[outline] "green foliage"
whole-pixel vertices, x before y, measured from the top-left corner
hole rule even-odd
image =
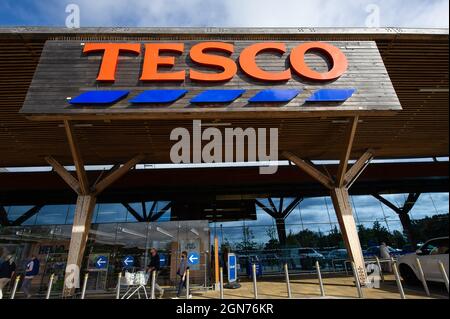
[[[449,236],[449,214],[441,214],[439,215],[435,215],[431,217],[426,217],[422,219],[414,220],[411,221],[411,226],[414,238],[419,242],[424,242],[428,239],[438,237]]]

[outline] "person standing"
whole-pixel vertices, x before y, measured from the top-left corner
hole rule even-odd
[[[386,261],[382,263],[382,270],[389,273],[392,272],[392,267],[390,258],[391,258],[389,250],[389,248],[385,242],[382,242],[379,249],[380,249],[380,256],[381,260],[385,260]]]
[[[3,288],[11,281],[14,276],[16,268],[16,265],[14,261],[14,257],[12,255],[8,255],[4,261],[0,263],[0,299],[4,298],[3,297]]]
[[[151,248],[150,253],[150,262],[148,266],[147,271],[150,275],[150,281],[151,279],[153,274],[151,273],[155,272],[155,286],[154,288],[159,291],[159,298],[162,298],[164,293],[164,289],[163,289],[158,285],[156,281],[157,281],[158,272],[160,269],[160,258],[158,253],[157,252],[156,248]]]
[[[177,271],[177,275],[181,277],[179,283],[176,297],[173,299],[177,299],[180,297],[183,287],[187,288],[186,287],[186,279],[187,269],[189,269],[187,261],[187,252],[183,251],[181,255],[181,260]],[[192,298],[192,295],[188,293],[188,298]]]
[[[24,280],[22,284],[22,290],[25,294],[26,298],[31,298],[31,287],[32,281],[35,276],[39,274],[40,263],[38,259],[37,259],[35,255],[32,255],[31,260],[27,263]]]

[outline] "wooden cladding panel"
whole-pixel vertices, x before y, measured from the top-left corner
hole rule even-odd
[[[161,72],[186,71],[186,80],[179,83],[162,82],[148,83],[139,80],[142,69],[143,49],[141,55],[124,54],[119,57],[115,83],[102,83],[96,81],[103,53],[98,53],[86,55],[82,54],[83,41],[47,41],[34,77],[21,112],[39,119],[51,119],[51,115],[62,115],[80,119],[95,114],[95,118],[135,119],[142,118],[154,119],[209,118],[222,117],[237,119],[241,117],[250,118],[278,118],[312,116],[326,112],[337,116],[357,112],[368,112],[374,115],[379,111],[394,111],[402,109],[375,43],[371,41],[328,42],[342,49],[348,60],[349,68],[338,80],[322,83],[307,81],[294,74],[291,80],[284,82],[267,82],[255,80],[248,76],[239,68],[233,79],[223,83],[201,83],[189,80],[188,69],[193,68],[207,72],[218,72],[206,67],[199,66],[190,60],[188,52],[198,41],[184,41],[185,52],[176,58],[176,65],[169,70],[162,68]],[[123,89],[132,91],[128,97],[110,106],[105,107],[93,106],[74,106],[69,104],[65,98],[72,98],[83,92],[97,89]],[[147,89],[180,89],[190,90],[184,97],[169,105],[131,105],[127,100]],[[225,105],[198,106],[190,104],[190,99],[205,89],[246,89],[245,93],[233,102]],[[267,88],[295,88],[304,90],[289,103],[275,106],[268,104],[249,104],[247,100],[260,90]],[[356,93],[344,103],[320,103],[308,104],[304,101],[316,90],[321,88],[356,88]],[[302,42],[287,41],[286,46],[287,52],[281,56],[277,54],[263,53],[256,58],[261,68],[268,71],[281,71],[289,66],[288,57],[291,50]],[[306,54],[306,61],[312,69],[323,72],[329,69],[324,59],[316,54]],[[231,57],[238,64],[238,57],[242,50],[255,42],[251,41],[228,41],[235,46],[235,51]]]
[[[403,109],[393,116],[382,117],[374,116],[362,116],[356,134],[351,158],[356,159],[369,147],[373,147],[377,158],[448,156],[448,36],[396,35],[373,36],[336,34],[307,36],[299,35],[262,35],[245,36],[249,40],[304,40],[339,41],[349,40],[356,41],[375,40],[386,68]],[[29,120],[19,112],[31,81],[46,39],[61,39],[87,41],[88,35],[81,34],[55,35],[47,33],[30,35],[16,34],[4,38],[0,34],[0,166],[28,166],[47,165],[44,156],[52,155],[65,165],[73,165],[67,141],[61,121],[38,122]],[[193,124],[188,120],[135,120],[128,121],[82,121],[74,123],[74,129],[86,164],[109,164],[126,162],[133,154],[146,153],[146,162],[168,162],[169,151],[172,144],[168,136],[172,128],[182,126],[188,128]],[[237,127],[279,127],[281,149],[291,150],[306,158],[315,159],[338,159],[341,149],[346,119],[324,116],[320,118],[300,118],[294,117],[261,119],[248,117],[239,119],[211,119],[206,122],[230,123]],[[148,37],[91,34],[89,40],[148,40]],[[157,38],[175,41],[184,38],[195,38],[199,41],[215,38],[210,35],[204,37],[185,35],[162,35]],[[230,41],[243,39],[242,35],[226,35]],[[437,88],[442,90],[432,91]]]

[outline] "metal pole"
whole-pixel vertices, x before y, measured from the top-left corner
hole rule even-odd
[[[364,298],[363,292],[361,286],[360,280],[358,274],[356,270],[356,266],[354,262],[352,261],[351,263],[354,276],[355,283],[356,289],[357,287],[358,297],[360,298]]]
[[[252,265],[253,284],[254,295],[254,299],[258,299],[257,283],[256,274],[256,265],[254,262]]]
[[[151,291],[151,299],[155,299],[155,293],[156,277],[156,270],[155,270],[150,274],[152,274]]]
[[[220,299],[224,299],[224,295],[223,278],[223,267],[220,267],[219,271],[220,277]]]
[[[20,279],[20,275],[18,275],[15,280],[15,281],[11,294],[10,299],[14,299]]]
[[[419,259],[420,258],[416,258],[416,262],[418,269],[420,277],[422,283],[427,296],[430,296],[430,292],[426,281],[422,266],[421,267],[421,263]]]
[[[85,296],[87,285],[89,274],[90,273],[86,273],[84,277],[83,285],[82,290],[81,299],[85,299]]]
[[[376,262],[379,269],[379,273],[381,278],[381,281],[384,282],[384,276],[381,265],[380,261],[378,257],[379,256],[375,256]]]
[[[46,299],[50,299],[50,297],[52,289],[54,278],[54,274],[51,274],[48,287],[46,295]]]
[[[315,264],[315,265],[319,282],[321,296],[323,297],[325,296],[325,292],[322,279],[320,268],[319,262],[317,260]]]
[[[449,292],[449,279],[443,263],[439,260],[438,262],[442,276],[448,292]]]
[[[285,262],[284,266],[286,281],[288,297],[289,299],[292,298],[290,282],[288,268],[288,264],[286,263]]]
[[[120,285],[121,285],[122,272],[119,272],[118,277],[117,287],[115,288],[117,288],[116,293],[116,299],[120,299],[120,287],[121,289]]]
[[[189,299],[190,291],[190,271],[188,268],[186,271],[186,299]]]
[[[397,265],[393,258],[391,258],[392,266],[394,273],[397,285],[401,298],[402,299],[406,299],[406,298],[401,281],[398,270]]]

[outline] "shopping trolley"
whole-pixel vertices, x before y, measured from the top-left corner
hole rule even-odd
[[[125,275],[121,279],[120,285],[129,287],[125,293],[120,299],[129,299],[137,293],[139,299],[141,299],[141,295],[140,291],[142,290],[145,296],[145,299],[148,299],[148,295],[146,290],[146,286],[149,278],[149,276],[146,272],[142,271],[138,271],[133,273],[131,272],[125,271]]]

